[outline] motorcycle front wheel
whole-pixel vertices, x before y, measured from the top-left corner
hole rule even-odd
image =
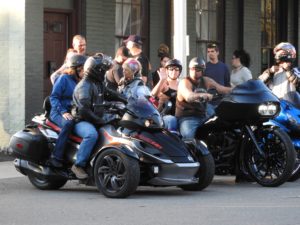
[[[94,167],[94,173],[95,183],[99,191],[103,193],[106,196],[112,198],[123,198],[127,197],[135,192],[139,183],[140,177],[140,170],[138,160],[134,159],[127,156],[117,149],[112,148],[103,151],[97,158]]]
[[[242,150],[244,154],[244,162],[247,169],[252,178],[258,183],[263,186],[268,187],[275,187],[279,186],[288,180],[290,177],[294,168],[295,163],[296,155],[292,142],[288,135],[283,131],[277,128],[267,127],[262,127],[253,131],[257,142],[261,149],[263,153],[263,155],[259,153],[254,144],[250,138],[244,140],[242,146]]]
[[[202,156],[200,156],[198,157],[200,164],[200,168],[197,173],[198,183],[194,184],[185,185],[181,185],[180,188],[186,191],[200,191],[204,189],[212,182],[215,172],[215,168],[214,159],[212,155],[210,154]]]

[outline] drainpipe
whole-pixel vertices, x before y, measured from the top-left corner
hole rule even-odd
[[[183,69],[182,70],[182,75],[180,76],[186,76],[187,62],[188,49],[187,24],[187,1],[185,0],[174,0],[173,12],[174,18],[173,23],[174,30],[173,47],[174,57],[182,62]]]

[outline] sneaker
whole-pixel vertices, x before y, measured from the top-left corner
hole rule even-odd
[[[52,167],[61,168],[63,167],[63,165],[61,161],[56,159],[56,158],[51,157],[48,161],[48,165]]]
[[[88,178],[88,174],[85,172],[83,168],[82,168],[78,166],[74,165],[71,167],[71,171],[75,174],[78,179],[84,179]]]

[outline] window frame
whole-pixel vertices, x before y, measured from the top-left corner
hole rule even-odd
[[[123,18],[124,20],[124,15],[121,16],[122,23],[117,23],[117,15],[116,15],[115,22],[115,47],[116,49],[123,44],[123,40],[127,39],[129,35],[134,34],[140,35],[142,39],[143,43],[143,53],[149,57],[149,4],[149,0],[116,0],[115,3],[116,7],[115,5],[116,14],[118,14],[117,9],[119,4],[122,9],[122,15],[124,11],[124,7],[128,7],[129,4],[130,6],[130,15],[129,22],[127,25],[130,29],[128,33],[124,32],[124,28],[123,27],[124,23]],[[139,17],[141,18],[138,18],[134,21],[130,20],[132,19],[132,6],[140,6],[140,11]],[[136,21],[140,21],[139,28],[135,30],[138,32],[133,31],[131,28]],[[117,33],[117,24],[120,24],[121,26],[122,33]]]
[[[206,58],[207,58],[206,46],[208,43],[216,43],[218,46],[220,50],[219,58],[224,61],[225,51],[224,45],[225,41],[225,35],[224,37],[225,26],[225,5],[224,0],[218,0],[215,9],[211,9],[211,2],[213,1],[208,0],[196,0],[195,5],[196,26],[198,24],[201,26],[201,17],[197,16],[197,14],[202,14],[202,12],[207,12],[207,30],[207,37],[209,38],[205,39],[201,38],[201,33],[202,31],[200,26],[200,28],[195,27],[197,31],[198,28],[200,33],[200,38],[196,32],[196,53],[197,55],[201,55]],[[212,14],[215,14],[215,28],[214,26],[215,31],[211,31],[212,27],[210,25],[210,19]],[[203,1],[206,1],[208,6],[205,10],[201,8],[202,4]],[[215,38],[211,38],[211,33],[212,33],[215,32]],[[199,22],[196,21],[199,19]]]

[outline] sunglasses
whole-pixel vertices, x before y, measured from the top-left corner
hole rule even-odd
[[[205,69],[197,67],[194,67],[190,68],[190,70],[198,72],[202,71],[201,72],[205,71],[203,70]]]
[[[174,71],[179,71],[181,70],[177,67],[170,67],[166,69],[170,70],[168,71],[171,71],[176,70]]]

